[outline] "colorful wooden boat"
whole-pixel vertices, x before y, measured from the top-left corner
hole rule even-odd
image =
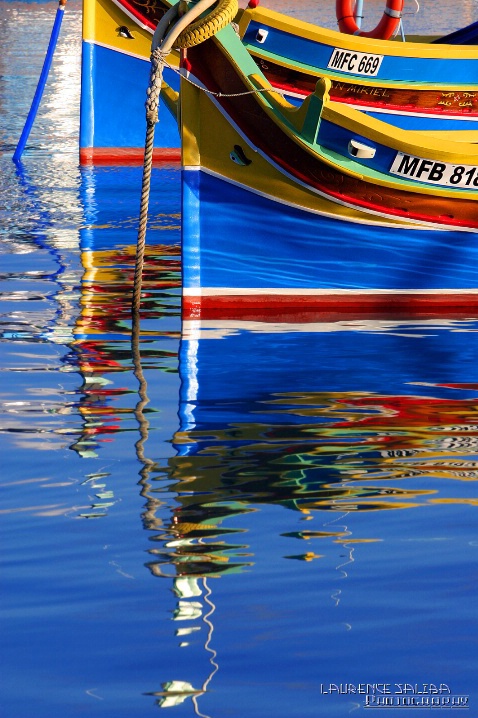
[[[478,306],[478,132],[419,132],[395,128],[345,105],[329,100],[330,80],[323,79],[298,109],[273,91],[231,26],[211,39],[187,50],[187,70],[178,93],[164,89],[171,107],[177,100],[182,136],[183,191],[182,226],[183,314],[187,318],[219,313],[223,316],[245,317],[248,313],[334,309],[449,311],[450,307]]]
[[[478,50],[475,46],[433,44],[410,42],[403,43],[350,35],[314,26],[258,6],[239,11],[237,19],[240,35],[244,44],[269,81],[297,103],[314,90],[318,75],[331,78],[330,94],[333,99],[353,105],[374,115],[387,113],[387,120],[403,127],[461,129],[478,121],[478,85],[476,69]],[[158,0],[153,4],[132,0],[83,0],[83,41],[80,152],[81,163],[140,162],[143,154],[145,89],[148,83],[151,39],[158,21],[169,7],[179,0]],[[156,138],[155,160],[179,161],[179,137],[174,119],[164,111]],[[165,80],[177,89],[178,81],[175,71],[165,68]],[[178,57],[172,52],[168,63],[177,68]],[[474,42],[473,34],[464,41]]]

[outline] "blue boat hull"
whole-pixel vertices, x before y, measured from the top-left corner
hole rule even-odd
[[[184,169],[183,174],[183,283],[185,316],[203,316],[222,311],[237,317],[246,316],[248,311],[273,311],[296,307],[322,309],[347,308],[410,309],[422,302],[426,306],[446,304],[448,311],[455,305],[478,308],[478,244],[475,233],[394,226],[390,224],[364,224],[338,219],[265,197],[202,171]]]
[[[82,78],[80,133],[80,156],[83,163],[119,160],[123,157],[125,161],[138,162],[142,160],[146,129],[145,109],[146,91],[149,83],[150,63],[144,59],[132,56],[89,42],[82,42]],[[176,118],[170,113],[166,105],[162,103],[155,135],[155,146],[161,159],[179,161],[179,135]],[[176,73],[166,67],[163,79],[178,90],[179,79]]]

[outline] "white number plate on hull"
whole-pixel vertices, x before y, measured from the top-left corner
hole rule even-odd
[[[384,56],[357,52],[347,51],[342,48],[334,48],[333,52],[327,67],[334,70],[351,74],[367,76],[375,76],[377,75]]]
[[[458,165],[426,159],[398,152],[390,169],[390,173],[422,182],[438,185],[454,187],[461,187],[478,188],[478,166],[474,165]]]

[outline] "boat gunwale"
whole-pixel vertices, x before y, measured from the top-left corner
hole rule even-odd
[[[397,151],[401,151],[428,159],[428,154],[433,153],[433,159],[438,159],[454,164],[470,164],[466,159],[475,158],[478,167],[478,143],[450,139],[451,132],[446,132],[447,147],[443,150],[443,136],[417,130],[406,130],[393,126],[394,136],[389,135],[391,124],[364,114],[360,111],[343,103],[339,103],[325,97],[321,117],[354,133],[362,135],[372,141]],[[242,75],[250,89],[269,86],[270,90],[257,93],[254,97],[269,115],[273,117],[279,125],[284,125],[284,131],[306,145],[310,152],[320,151],[320,145],[306,141],[293,124],[293,117],[304,105],[297,107],[289,103],[287,108],[283,99],[277,100],[274,96],[275,90],[260,72],[248,76]],[[428,185],[434,192],[438,189],[449,193],[449,188],[435,185]],[[457,196],[463,197],[463,190],[459,191],[450,188]],[[263,83],[259,83],[256,78],[263,78]],[[361,168],[367,169],[367,165],[359,164]],[[468,196],[474,190],[465,190]],[[478,130],[475,137],[478,141]],[[417,183],[420,187],[425,183]],[[234,63],[232,56],[227,53]],[[464,131],[467,135],[471,131]]]
[[[478,45],[450,45],[442,43],[438,44],[423,42],[400,42],[396,40],[384,40],[356,35],[347,35],[339,31],[317,26],[311,23],[295,18],[289,18],[283,14],[260,6],[253,8],[247,8],[243,11],[239,23],[239,31],[242,39],[251,22],[263,23],[281,32],[315,42],[335,47],[339,45],[351,50],[371,54],[384,54],[388,56],[430,59],[455,60],[478,59]]]
[[[369,53],[385,54],[391,56],[430,59],[460,60],[473,59],[478,59],[478,46],[468,45],[461,45],[435,44],[428,42],[400,42],[396,40],[384,40],[347,34],[286,15],[259,5],[255,8],[240,9],[236,17],[242,39],[250,22],[259,22],[263,20],[265,24],[287,34],[331,46],[341,45],[345,48]],[[121,9],[144,30],[154,33],[155,25],[133,5],[127,0],[111,0],[117,7]],[[180,0],[160,0],[164,5],[170,7]]]
[[[436,82],[397,80],[384,79],[366,76],[350,75],[334,71],[329,68],[318,68],[306,63],[302,63],[248,43],[244,41],[244,45],[252,57],[264,61],[268,60],[288,70],[309,75],[313,77],[319,75],[326,75],[335,81],[351,85],[359,85],[373,88],[381,86],[391,89],[411,89],[418,91],[471,92],[478,92],[478,83],[461,85]]]

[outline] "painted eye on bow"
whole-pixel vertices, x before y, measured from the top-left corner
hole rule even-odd
[[[233,150],[230,154],[230,159],[237,164],[242,166],[246,166],[251,164],[252,160],[248,159],[245,154],[241,146],[235,144]]]
[[[134,39],[134,37],[128,28],[128,27],[124,26],[120,26],[117,30],[119,36],[128,39]]]

